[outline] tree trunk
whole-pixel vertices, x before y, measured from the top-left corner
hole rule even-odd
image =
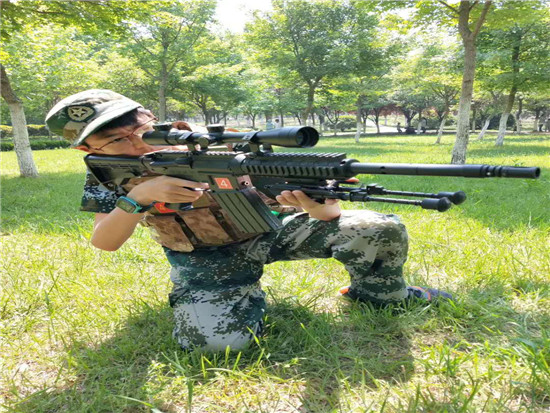
[[[166,66],[163,61],[160,75],[159,90],[159,107],[158,116],[160,124],[166,120],[166,92],[168,76]]]
[[[469,21],[471,1],[461,0],[459,7],[459,17],[458,28],[463,42],[464,50],[464,63],[461,94],[458,111],[456,140],[453,148],[451,162],[453,164],[464,164],[466,161],[466,155],[469,137],[470,117],[470,110],[473,92],[473,86],[475,74],[476,60],[476,46],[475,41],[484,22],[492,3],[490,0],[485,1],[483,10],[475,25],[474,31],[470,31]]]
[[[519,64],[520,50],[521,40],[522,36],[520,31],[517,36],[518,36],[515,40],[512,53],[512,72],[513,76],[512,85],[505,109],[500,121],[498,135],[495,144],[497,146],[502,146],[506,132],[506,124],[508,117],[512,110],[516,95],[517,91],[517,79],[519,72]]]
[[[540,116],[540,110],[536,109],[535,112],[535,118],[534,125],[532,131],[533,132],[538,132],[538,128]]]
[[[501,116],[499,127],[498,135],[495,144],[497,146],[503,146],[504,139],[506,132],[507,121],[510,114],[512,110],[517,90],[517,86],[513,86],[509,95],[505,109]]]
[[[14,146],[21,176],[24,177],[38,177],[38,171],[34,162],[30,145],[28,134],[26,119],[23,106],[19,98],[15,95],[4,67],[1,63],[0,65],[0,72],[1,94],[2,98],[7,102],[9,109],[12,123],[14,139]]]
[[[316,85],[314,84],[309,84],[307,98],[307,105],[303,113],[302,118],[304,119],[305,125],[308,125],[309,120],[309,116],[313,109],[314,101],[315,89]]]
[[[505,112],[501,114],[499,125],[498,135],[496,140],[495,143],[496,146],[502,146],[506,132],[507,123],[510,113],[511,112]]]
[[[464,64],[462,84],[462,88],[457,119],[457,131],[456,138],[452,153],[451,164],[464,164],[466,161],[466,155],[469,138],[469,132],[470,124],[469,120],[470,114],[471,101],[473,93],[473,85],[475,73],[476,57],[476,49],[473,37],[463,39],[464,49]]]
[[[441,120],[438,132],[437,141],[434,143],[439,144],[441,143],[441,139],[446,121],[448,113],[448,111],[445,111]]]
[[[480,133],[477,138],[478,141],[482,141],[484,138],[484,136],[488,128],[490,123],[491,117],[488,117],[485,121]]]
[[[205,125],[206,126],[211,123],[210,120],[210,115],[208,110],[206,107],[202,107],[201,109],[204,117],[204,121]],[[159,119],[160,121],[160,116]]]
[[[516,129],[518,134],[521,134],[522,132],[522,125],[521,118],[523,110],[523,98],[519,97],[518,100],[518,110],[516,114],[515,121],[516,119]]]
[[[377,130],[377,134],[380,134],[380,127],[379,123],[380,119],[380,110],[374,109],[373,110],[374,116],[374,120]]]
[[[474,103],[472,106],[472,111],[471,128],[471,132],[474,133],[475,133],[476,129],[476,125],[477,109],[477,105]]]
[[[419,117],[418,118],[417,128],[416,132],[417,134],[421,134],[422,130],[422,109],[420,109],[418,113]]]
[[[356,104],[356,122],[357,128],[355,136],[355,142],[358,143],[360,142],[359,139],[361,135],[362,126],[361,109],[362,104],[361,97],[358,97]]]

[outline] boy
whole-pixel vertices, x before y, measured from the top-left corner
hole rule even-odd
[[[253,336],[261,333],[263,316],[266,308],[265,295],[259,283],[264,265],[276,261],[334,257],[344,264],[351,277],[351,285],[340,292],[347,297],[377,305],[401,302],[408,298],[430,299],[440,296],[451,298],[449,294],[438,290],[407,286],[402,276],[402,268],[407,256],[407,232],[397,217],[368,211],[341,211],[337,200],[328,200],[322,205],[299,191],[285,191],[276,199],[279,204],[304,209],[301,213],[285,216],[282,230],[241,238],[223,222],[223,213],[207,194],[208,184],[163,176],[141,182],[126,191],[109,192],[88,173],[81,210],[95,212],[95,221],[91,243],[98,248],[109,251],[117,250],[131,236],[138,222],[156,222],[155,231],[172,266],[171,277],[174,287],[169,299],[174,311],[175,323],[174,336],[183,348],[201,348],[207,350],[240,349],[246,346]],[[46,119],[49,129],[71,141],[74,148],[93,154],[137,156],[167,148],[148,145],[141,136],[151,129],[156,117],[138,103],[112,91],[94,89],[72,95],[58,103],[48,114]],[[193,203],[193,209],[162,217],[156,206],[158,202],[175,203]],[[173,127],[192,130],[187,122],[175,122]],[[209,220],[209,234],[202,233],[203,218]],[[214,245],[202,242],[206,238],[215,240]],[[212,228],[221,232],[212,234]],[[172,226],[165,232],[167,223]],[[180,238],[173,236],[177,230]]]

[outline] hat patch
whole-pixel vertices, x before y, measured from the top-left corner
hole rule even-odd
[[[67,110],[68,117],[72,120],[76,122],[83,122],[87,120],[94,115],[95,115],[96,111],[92,108],[88,106],[69,106]]]

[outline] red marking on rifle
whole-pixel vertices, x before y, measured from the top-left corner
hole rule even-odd
[[[159,203],[155,203],[154,207],[156,208],[158,212],[163,213],[168,213],[177,212],[174,210],[170,209],[166,207],[164,202],[157,202]]]
[[[229,179],[227,178],[214,178],[215,181],[217,185],[220,189],[228,189],[226,190],[233,189],[233,188]]]

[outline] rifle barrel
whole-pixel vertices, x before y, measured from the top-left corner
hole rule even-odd
[[[347,165],[353,174],[398,175],[446,176],[459,177],[486,178],[491,177],[518,178],[526,178],[535,179],[540,176],[540,168],[536,167],[519,167],[505,166],[483,165],[456,165],[434,164],[383,164],[354,162]]]

